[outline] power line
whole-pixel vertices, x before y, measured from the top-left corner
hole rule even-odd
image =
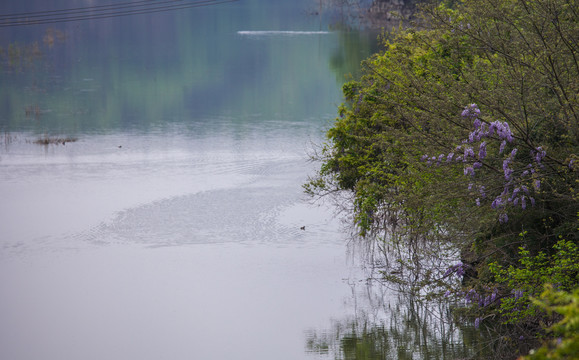
[[[178,10],[234,2],[239,0],[202,0],[194,1],[174,0],[155,1],[153,0],[136,1],[119,3],[114,4],[56,10],[9,14],[5,15],[0,15],[0,27],[22,26],[68,22],[86,20],[112,18],[131,15],[146,14]]]
[[[149,0],[142,0],[138,1],[123,2],[105,5],[100,5],[56,10],[50,10],[31,12],[19,13],[0,15],[0,19],[14,19],[23,18],[27,19],[29,18],[59,15],[64,15],[72,13],[80,13],[91,12],[94,10],[99,11],[112,9],[148,6],[158,4],[185,1],[183,0],[169,0],[165,1]]]
[[[0,27],[42,24],[49,23],[105,18],[138,14],[142,14],[204,6],[236,1],[237,0],[205,0],[183,3],[183,0],[168,0],[162,1],[146,0],[136,1],[106,5],[57,10],[4,15],[0,15]],[[173,5],[161,5],[170,3]],[[117,11],[124,8],[126,10]],[[181,4],[174,4],[177,2]]]

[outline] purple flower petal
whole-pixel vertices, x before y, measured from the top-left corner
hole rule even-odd
[[[506,141],[503,141],[500,146],[499,150],[499,154],[501,154],[503,152],[506,145]]]
[[[508,215],[506,213],[502,213],[499,217],[499,222],[503,224],[508,222]]]
[[[484,159],[485,158],[487,154],[486,149],[486,142],[483,141],[480,145],[479,149],[479,153],[478,155],[480,160]]]
[[[503,171],[506,171],[508,168],[509,163],[510,163],[509,159],[505,159],[503,162],[503,167],[502,165]]]
[[[485,190],[485,186],[480,186],[479,191],[482,197],[485,198],[486,196]]]

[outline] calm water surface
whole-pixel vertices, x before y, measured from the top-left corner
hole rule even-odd
[[[346,239],[330,207],[308,204],[300,186],[317,166],[306,161],[313,144],[320,144],[341,100],[340,88],[345,78],[374,48],[373,35],[331,32],[324,16],[313,16],[310,1],[241,0],[237,2],[163,13],[87,21],[0,28],[0,131],[0,320],[0,359],[41,359],[306,359],[361,358],[351,348],[385,346],[367,342],[359,331],[360,325],[384,335],[393,318],[389,306],[398,302],[392,295],[367,285],[347,250]],[[433,358],[443,358],[438,342],[416,333],[413,328],[399,329],[398,337],[390,328],[391,348],[365,357],[375,359],[417,356],[423,343],[435,349]],[[0,13],[6,14],[110,4],[92,1],[28,1],[0,4]],[[61,137],[65,144],[37,145],[36,139]],[[397,317],[404,317],[409,311],[397,309]]]

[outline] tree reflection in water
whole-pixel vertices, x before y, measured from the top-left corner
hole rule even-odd
[[[479,331],[470,326],[458,326],[451,321],[450,308],[446,304],[418,302],[404,295],[393,296],[391,291],[377,281],[370,281],[352,284],[352,299],[353,315],[348,318],[333,321],[329,330],[309,330],[306,334],[306,350],[310,353],[324,355],[337,360],[434,359],[472,359],[485,358],[484,340]]]

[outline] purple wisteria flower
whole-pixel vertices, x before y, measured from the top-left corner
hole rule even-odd
[[[483,185],[482,184],[479,188],[479,192],[484,199],[486,196],[485,190],[485,186]]]
[[[475,289],[470,289],[465,296],[465,299],[467,303],[471,303],[472,302],[477,301],[480,299],[480,295],[477,293]]]
[[[472,118],[478,118],[478,117],[480,114],[480,110],[477,105],[473,103],[465,107],[461,114],[463,117]]]
[[[509,155],[503,162],[503,168],[505,179],[508,182],[512,181],[511,180],[511,176],[514,171],[514,170],[510,168],[511,163],[512,163],[517,152],[517,148],[514,148]]]
[[[503,224],[508,222],[508,217],[507,213],[503,213],[499,215],[499,222]]]
[[[463,109],[461,116],[472,121],[474,130],[452,151],[447,154],[442,154],[435,156],[424,155],[420,158],[430,166],[436,162],[437,166],[441,166],[445,156],[447,164],[451,165],[456,162],[464,162],[463,172],[465,176],[475,177],[476,173],[485,167],[492,168],[491,164],[485,161],[494,161],[493,157],[488,160],[488,142],[500,141],[499,154],[504,153],[510,143],[514,142],[515,138],[508,123],[499,121],[486,122],[480,118],[481,112],[476,103],[471,103]],[[521,172],[516,167],[515,158],[519,150],[515,146],[503,159],[502,167],[504,178],[504,191],[499,195],[495,197],[490,206],[494,209],[500,211],[498,219],[500,223],[508,223],[508,215],[506,211],[508,207],[521,205],[522,209],[526,209],[528,200],[534,207],[535,199],[530,196],[528,188],[523,183],[525,178],[533,177],[533,187],[536,192],[540,189],[541,182],[536,175],[543,166],[541,162],[546,156],[546,151],[540,146],[531,150],[531,157],[534,161]],[[467,187],[469,191],[478,190],[481,197],[473,196],[476,206],[481,206],[481,199],[486,197],[484,185],[476,185],[472,183]],[[573,167],[573,160],[569,160],[569,169]],[[478,142],[478,148],[475,154],[475,147]]]
[[[507,170],[510,163],[510,159],[506,158],[508,159],[503,160],[503,164],[502,167],[503,171],[506,171]]]
[[[506,145],[506,141],[502,141],[502,142],[499,149],[499,154],[503,154],[502,153],[504,150]]]
[[[486,143],[484,140],[480,145],[479,150],[479,152],[478,156],[480,160],[483,160],[486,156],[487,155],[486,148]]]
[[[505,139],[509,142],[513,142],[514,140],[514,138],[511,131],[508,123],[506,122],[504,122],[501,130],[503,131],[499,133],[499,135],[500,137]]]
[[[494,121],[489,124],[489,128],[487,132],[485,134],[487,137],[496,134],[501,139],[508,141],[509,143],[515,140],[514,139],[514,138],[507,122]]]
[[[472,148],[470,147],[465,147],[464,150],[464,157],[463,161],[465,162],[468,161],[469,156],[474,158],[474,152]]]
[[[534,157],[537,164],[541,164],[542,159],[546,156],[546,151],[541,148],[540,146],[536,148],[535,156]]]
[[[458,277],[462,277],[465,275],[468,265],[466,265],[461,262],[459,262],[459,263],[449,267],[444,274],[445,277],[454,274],[458,276]]]

